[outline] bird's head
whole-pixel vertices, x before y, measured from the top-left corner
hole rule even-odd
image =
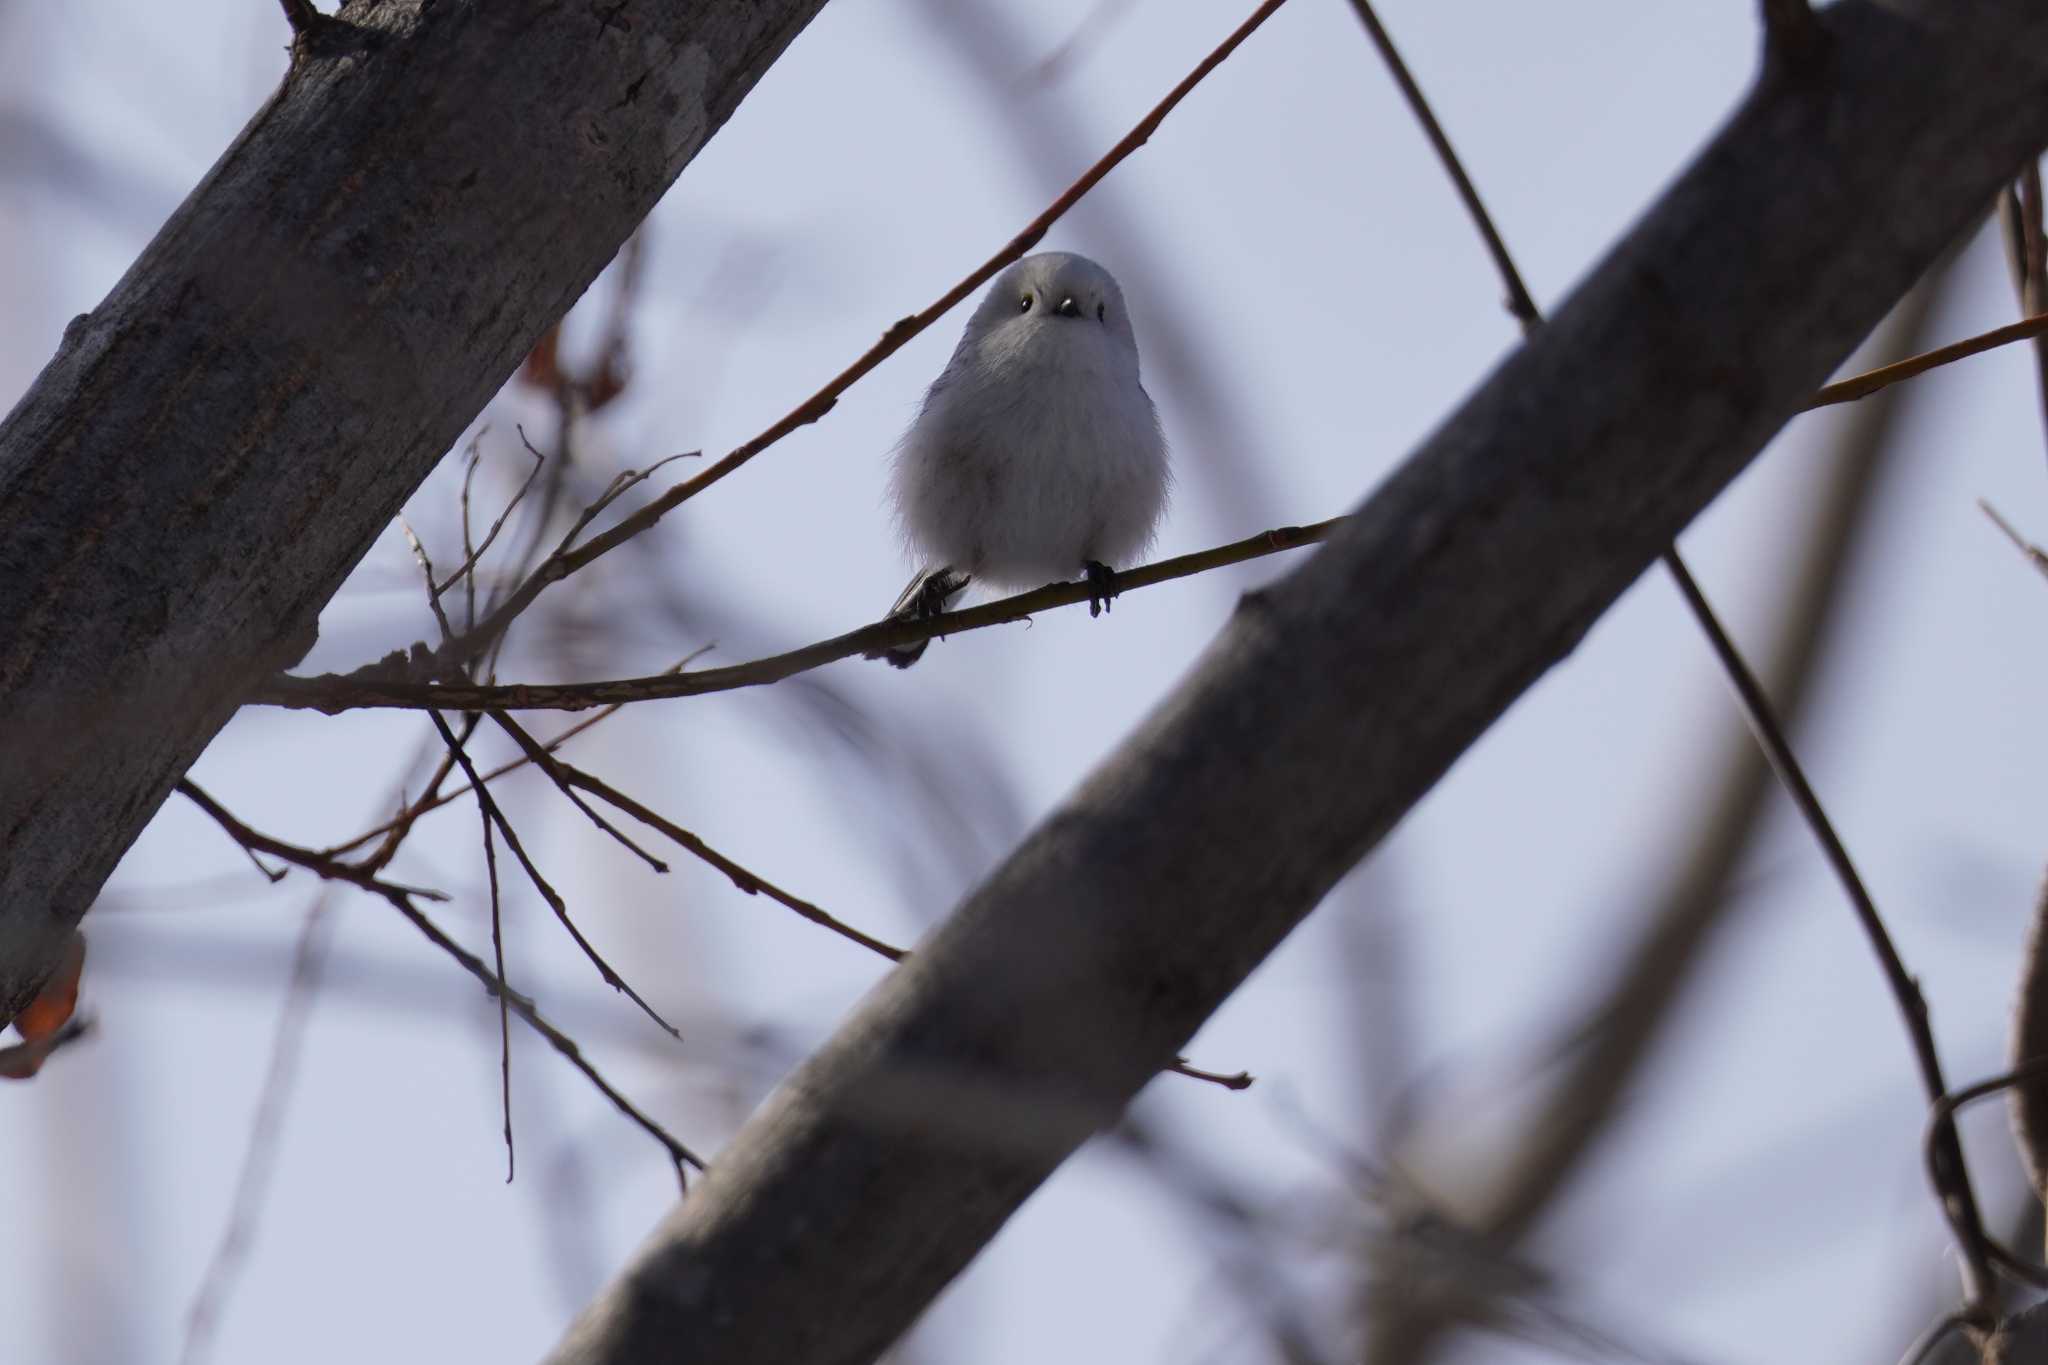
[[[1048,252],[1024,258],[1000,273],[968,324],[967,339],[998,338],[1005,344],[1073,345],[1126,357],[1133,372],[1137,365],[1137,348],[1130,318],[1116,280],[1096,262],[1072,253]]]

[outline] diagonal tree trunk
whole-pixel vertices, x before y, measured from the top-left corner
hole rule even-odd
[[[397,510],[541,334],[578,297],[823,0],[354,0],[300,35],[286,80],[96,311],[73,322],[53,360],[0,428],[0,1021],[2,1027],[28,999],[116,861],[253,683],[309,646],[318,611]]]
[[[1606,607],[1766,442],[2025,160],[2048,141],[2048,9],[2025,0],[1852,0],[1821,12],[1819,41],[1766,73],[1730,123],[1534,340],[1504,363],[1310,562],[1269,589],[1250,596],[1186,681],[744,1127],[714,1168],[557,1349],[557,1364],[852,1365],[884,1350],[1070,1151],[1114,1116],[1242,979],[1539,674],[1569,651]]]

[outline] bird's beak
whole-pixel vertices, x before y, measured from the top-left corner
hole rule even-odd
[[[1055,310],[1059,316],[1070,318],[1081,318],[1081,309],[1077,300],[1070,296],[1062,299]]]

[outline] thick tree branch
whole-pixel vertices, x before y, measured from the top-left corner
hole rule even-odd
[[[1825,61],[1792,81],[1776,66],[1689,170],[1553,317],[1296,572],[1248,598],[1188,678],[751,1119],[710,1175],[578,1323],[553,1358],[559,1362],[866,1362],[902,1330],[1069,1152],[1106,1122],[1330,888],[1725,486],[2048,135],[2048,12],[2019,0],[1844,2],[1825,11]]]
[[[26,1001],[119,855],[252,685],[308,648],[319,609],[413,489],[544,331],[588,285],[674,178],[824,0],[633,0],[563,5],[540,0],[351,0],[314,45],[300,44],[284,83],[99,308],[67,329],[60,351],[0,429],[0,755],[0,1023]]]
[[[1767,56],[1795,67],[1807,66],[1818,58],[1825,40],[1824,31],[1808,0],[1761,0],[1761,13],[1764,25]]]

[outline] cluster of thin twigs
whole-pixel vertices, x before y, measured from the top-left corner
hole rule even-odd
[[[481,433],[468,446],[459,500],[464,554],[454,570],[441,575],[423,541],[408,524],[401,527],[420,567],[439,640],[357,671],[358,686],[377,678],[426,680],[433,695],[422,700],[445,752],[421,791],[387,821],[331,849],[305,848],[255,830],[187,779],[178,788],[240,845],[272,881],[284,873],[261,862],[264,855],[380,897],[479,980],[501,1005],[501,1071],[509,1177],[515,1161],[510,1113],[509,1017],[517,1015],[582,1072],[611,1102],[663,1144],[679,1168],[701,1161],[607,1082],[575,1045],[505,979],[497,848],[501,842],[600,976],[673,1036],[676,1032],[597,950],[575,923],[564,900],[537,865],[490,789],[492,782],[524,766],[537,767],[590,822],[657,871],[667,866],[599,811],[593,799],[654,830],[727,877],[739,889],[768,899],[894,963],[906,954],[740,864],[674,821],[557,754],[564,743],[620,710],[614,703],[543,743],[508,713],[533,708],[499,699],[466,703],[462,692],[495,690],[493,670],[510,626],[545,590],[655,525],[665,514],[801,426],[824,416],[846,389],[1033,245],[1056,220],[1153,133],[1169,112],[1285,0],[1268,0],[1167,95],[1127,136],[998,253],[922,312],[899,322],[855,362],[774,425],[696,476],[666,491],[586,541],[584,536],[618,501],[680,455],[620,475],[577,514],[549,552],[538,555],[539,540],[565,485],[566,457],[551,461],[520,431],[534,466],[480,538],[473,534],[472,493],[481,458]],[[463,949],[428,918],[419,903],[447,899],[440,893],[387,880],[382,873],[423,816],[466,795],[478,808],[491,906],[492,965]],[[565,361],[557,331],[537,345],[522,370],[521,380],[552,395],[558,415],[557,449],[566,453],[576,422],[620,396],[629,380],[623,317],[638,278],[636,248],[624,253],[617,303],[594,364],[580,373]],[[536,529],[507,592],[479,600],[479,568],[525,501],[537,491],[541,507],[528,518]],[[485,718],[518,746],[521,757],[483,773],[469,753],[469,742]],[[1249,1075],[1208,1072],[1181,1061],[1176,1071],[1235,1090],[1250,1084]],[[1323,527],[1261,538],[1265,552],[1321,537]],[[672,685],[684,677],[692,656],[661,676]],[[1131,576],[1131,587],[1165,578],[1156,577]],[[449,608],[459,591],[460,628]],[[1234,562],[1211,553],[1205,564]]]

